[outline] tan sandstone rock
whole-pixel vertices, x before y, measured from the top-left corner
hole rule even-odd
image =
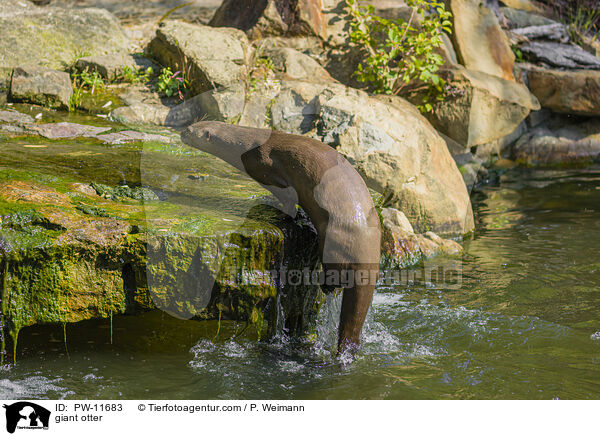
[[[515,58],[507,38],[500,25],[494,12],[485,6],[483,0],[447,0],[454,19],[454,30],[451,36],[460,62],[468,69],[482,72],[508,80],[514,81],[513,69]]]

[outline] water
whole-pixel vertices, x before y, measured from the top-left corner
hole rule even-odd
[[[418,281],[409,285],[379,286],[363,335],[363,348],[355,359],[334,356],[335,324],[340,298],[330,297],[319,322],[319,340],[314,344],[277,338],[269,342],[257,342],[256,333],[233,322],[223,322],[216,338],[217,322],[179,321],[157,311],[138,317],[115,317],[113,327],[114,344],[110,344],[109,321],[91,321],[68,326],[66,350],[60,325],[27,328],[21,331],[18,364],[0,369],[0,398],[4,398],[187,399],[436,399],[440,398],[485,399],[600,399],[600,250],[600,167],[587,170],[557,171],[518,170],[503,174],[500,186],[487,186],[473,194],[478,230],[465,244],[466,252],[462,260],[462,283],[459,287],[440,288]]]

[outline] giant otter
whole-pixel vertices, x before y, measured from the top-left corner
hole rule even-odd
[[[219,122],[206,121],[193,124],[184,131],[181,136],[184,143],[218,157],[244,172],[269,190],[282,202],[284,212],[294,215],[296,203],[303,208],[312,221],[318,231],[320,255],[325,275],[329,279],[337,277],[336,287],[344,287],[339,328],[338,351],[357,349],[361,332],[372,298],[379,268],[380,254],[380,227],[379,220],[366,184],[350,163],[332,148],[315,139],[263,129],[235,126]]]

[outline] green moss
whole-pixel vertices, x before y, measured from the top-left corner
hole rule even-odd
[[[101,197],[113,200],[118,200],[126,198],[143,201],[158,201],[158,196],[151,190],[144,187],[134,187],[134,188],[124,185],[113,187],[94,182],[92,181],[91,186],[96,192]]]
[[[137,313],[158,307],[171,313],[189,315],[201,319],[216,319],[220,311],[223,318],[249,321],[262,333],[265,320],[273,325],[277,316],[266,309],[280,292],[280,284],[266,271],[279,268],[282,264],[304,266],[317,263],[316,240],[304,215],[295,221],[284,219],[276,209],[258,204],[258,199],[268,194],[260,186],[217,159],[179,144],[137,143],[109,147],[94,140],[68,140],[54,141],[37,138],[18,138],[3,143],[0,149],[0,183],[27,182],[53,189],[63,195],[59,205],[46,204],[43,199],[14,202],[0,197],[0,236],[14,248],[5,279],[11,298],[4,313],[14,330],[37,323],[70,323],[93,318],[105,318],[124,313]],[[322,301],[319,289],[299,288],[289,291],[281,301],[297,327],[310,325]],[[208,274],[215,282],[207,307],[192,295],[202,274]],[[204,180],[191,180],[187,174],[208,173]],[[164,200],[147,194],[165,191]],[[43,148],[23,147],[31,144],[47,146]],[[98,196],[85,189],[92,185]]]

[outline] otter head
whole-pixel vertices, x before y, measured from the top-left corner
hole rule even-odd
[[[202,121],[194,124],[185,129],[181,135],[182,141],[187,144],[202,151],[209,153],[227,162],[241,171],[246,172],[241,157],[246,152],[265,143],[271,134],[271,130],[262,130],[237,126],[215,121]]]

